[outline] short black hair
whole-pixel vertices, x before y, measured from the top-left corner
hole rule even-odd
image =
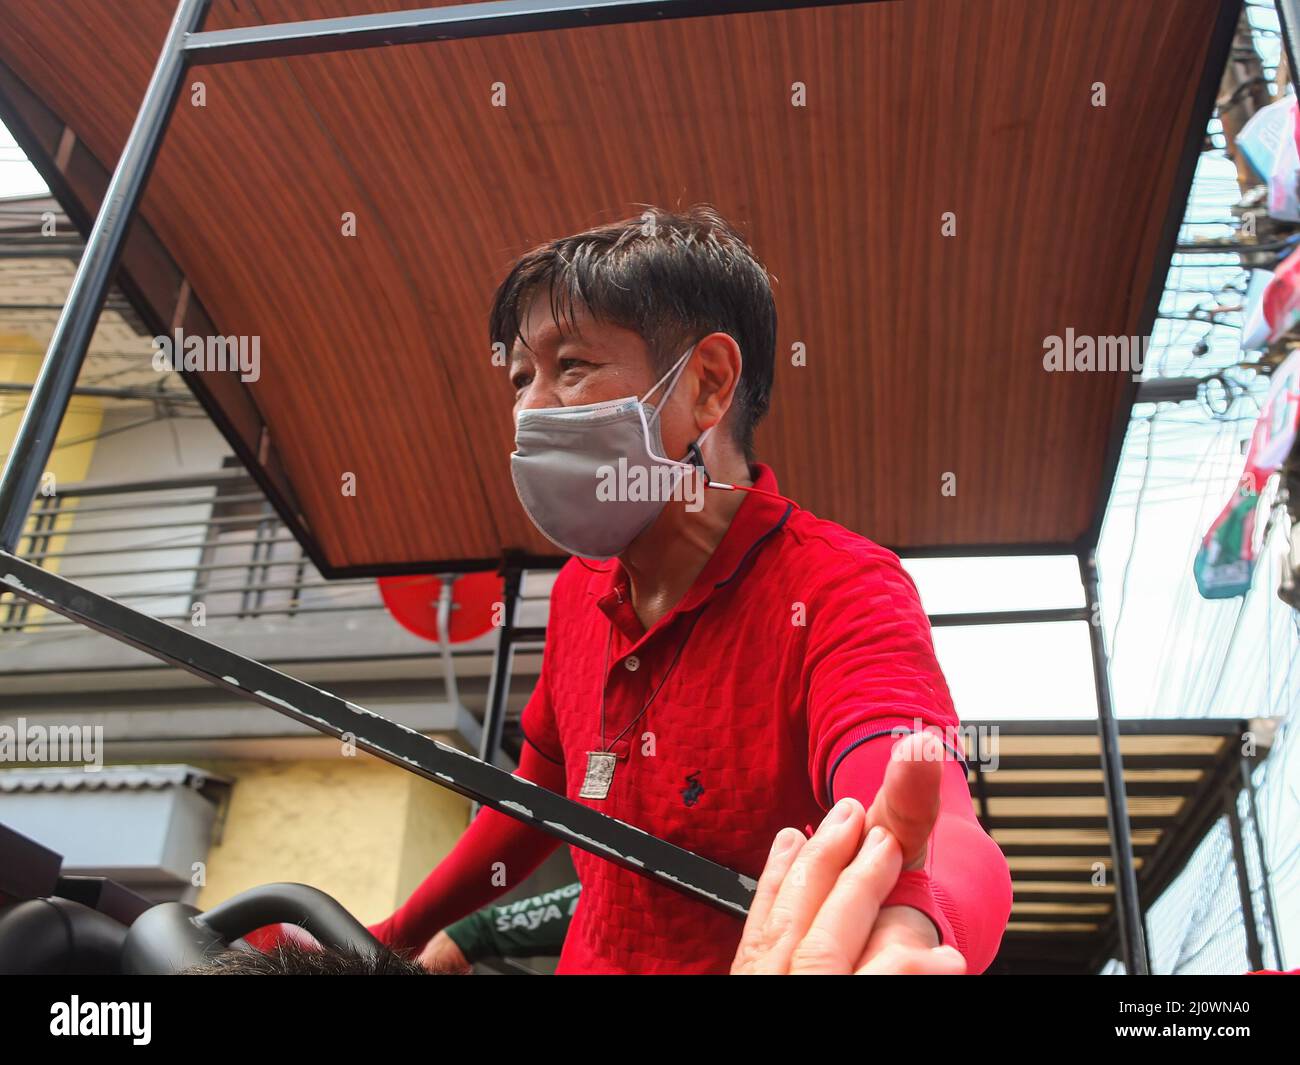
[[[317,948],[296,944],[278,944],[268,951],[231,949],[215,953],[206,963],[183,970],[179,975],[432,975],[426,968],[386,948],[370,952],[332,948]]]
[[[648,206],[640,215],[540,244],[518,259],[496,292],[489,318],[490,344],[504,344],[508,351],[519,338],[522,321],[533,296],[548,292],[552,317],[562,330],[574,326],[576,308],[584,308],[594,319],[629,329],[645,339],[660,374],[666,371],[691,344],[712,332],[725,332],[736,341],[744,360],[733,423],[735,439],[752,461],[754,429],[769,407],[774,371],[777,315],[769,275],[740,234],[711,205],[699,204],[679,214]]]

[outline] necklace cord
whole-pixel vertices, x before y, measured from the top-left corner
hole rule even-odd
[[[639,712],[619,733],[607,746],[605,740],[605,692],[608,682],[608,673],[614,626],[611,618],[604,667],[602,673],[602,680],[600,714],[600,739],[602,752],[609,752],[645,714],[674,670],[683,651],[701,617],[709,604],[705,603],[696,613],[683,639],[679,644],[668,668]]]

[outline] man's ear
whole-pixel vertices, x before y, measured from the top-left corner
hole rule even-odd
[[[727,333],[714,332],[697,342],[691,365],[695,383],[693,412],[698,432],[718,424],[734,404],[743,366],[743,360],[737,341]]]

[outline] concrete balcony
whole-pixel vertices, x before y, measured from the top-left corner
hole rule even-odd
[[[73,485],[38,503],[20,552],[33,561],[175,625],[201,625],[204,638],[333,692],[405,725],[476,750],[496,640],[495,631],[451,649],[460,700],[449,701],[439,646],[408,633],[386,611],[374,579],[324,581],[242,469],[145,481]],[[119,642],[6,595],[0,601],[0,723],[74,722],[79,726],[102,726],[107,760],[237,757],[252,752],[295,757],[336,742],[266,708],[246,702]],[[540,645],[515,652],[508,720],[516,720],[540,669]],[[528,576],[518,624],[544,626],[551,574]]]

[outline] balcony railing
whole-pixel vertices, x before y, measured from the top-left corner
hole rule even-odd
[[[18,555],[163,620],[193,622],[201,612],[204,622],[276,616],[290,619],[305,614],[384,609],[374,579],[324,581],[254,482],[242,469],[145,481],[61,486],[56,494],[37,497]],[[0,633],[71,628],[74,624],[12,595],[0,596]]]

